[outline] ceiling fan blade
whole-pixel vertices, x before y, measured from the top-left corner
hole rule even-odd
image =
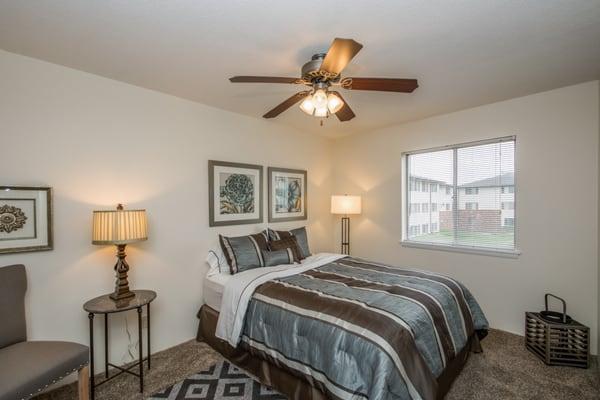
[[[339,75],[341,72],[356,55],[361,49],[363,45],[351,39],[347,39],[335,38],[326,55],[320,67],[321,70],[337,75]]]
[[[354,113],[346,101],[339,92],[335,91],[331,91],[331,93],[333,93],[339,97],[343,102],[344,104],[342,108],[335,114],[341,122],[349,121],[355,117]]]
[[[304,82],[300,79],[296,78],[284,77],[279,77],[257,76],[235,76],[228,79],[233,83],[274,83],[295,84]]]
[[[264,113],[263,118],[273,118],[285,111],[292,106],[297,103],[305,97],[311,92],[309,91],[303,91],[295,94],[265,114]]]
[[[418,86],[418,81],[415,79],[401,79],[379,78],[353,78],[344,78],[341,83],[341,86],[346,89],[353,90],[360,90],[383,91],[412,93]]]

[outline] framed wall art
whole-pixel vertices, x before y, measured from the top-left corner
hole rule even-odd
[[[52,250],[53,246],[52,229],[52,190],[48,187],[34,187],[0,186],[0,254],[23,252]]]
[[[269,167],[268,172],[269,185],[268,196],[269,209],[268,222],[279,222],[301,220],[307,220],[307,171],[283,168]]]
[[[209,226],[217,226],[260,223],[263,221],[263,185],[262,180],[263,166],[210,160],[209,160],[208,164],[209,176]]]

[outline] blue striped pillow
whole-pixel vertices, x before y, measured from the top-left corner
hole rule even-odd
[[[232,275],[247,270],[265,266],[262,250],[268,250],[268,241],[267,234],[261,233],[247,236],[233,237],[226,237],[219,234],[219,241]]]

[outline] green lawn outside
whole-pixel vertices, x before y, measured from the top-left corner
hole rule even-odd
[[[472,246],[476,243],[480,246],[483,242],[491,247],[500,248],[508,248],[512,249],[514,246],[514,232],[510,231],[504,231],[496,233],[478,232],[471,232],[459,231],[457,239],[455,243],[453,241],[453,231],[445,231],[421,235],[410,238],[410,240],[424,242],[446,244],[454,244],[466,246]]]

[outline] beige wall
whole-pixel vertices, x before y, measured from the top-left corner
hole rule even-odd
[[[55,250],[48,252],[1,256],[0,264],[26,263],[29,280],[27,307],[30,339],[65,339],[88,343],[87,318],[80,306],[86,299],[112,290],[114,249],[90,245],[91,210],[112,207],[118,202],[148,209],[151,227],[150,241],[128,248],[133,288],[153,288],[160,294],[153,309],[154,350],[163,349],[194,337],[196,326],[195,313],[201,303],[205,252],[216,244],[216,233],[237,234],[260,231],[267,224],[208,229],[207,196],[207,159],[214,159],[309,169],[309,231],[313,251],[338,250],[339,225],[332,225],[329,210],[330,192],[363,194],[363,215],[352,218],[352,254],[401,265],[412,265],[451,274],[466,283],[479,299],[493,327],[522,333],[523,311],[541,308],[546,290],[567,298],[570,315],[593,327],[593,345],[600,319],[598,246],[600,213],[598,164],[600,89],[596,81],[349,137],[333,142],[266,121],[245,117],[63,67],[0,51],[0,111],[2,150],[0,184],[47,185],[54,187]],[[403,151],[517,134],[518,234],[521,257],[512,259],[400,247],[400,155]],[[124,317],[114,317],[112,356],[114,362],[128,361]],[[135,334],[133,313],[126,322]],[[291,228],[302,223],[280,224]],[[97,338],[102,338],[98,323]]]
[[[0,111],[1,131],[0,184],[31,185],[48,185],[54,188],[54,251],[0,256],[0,265],[22,263],[26,265],[29,282],[27,297],[28,334],[31,339],[63,339],[88,343],[87,316],[82,309],[84,300],[113,290],[114,248],[90,245],[92,209],[111,209],[118,202],[148,209],[150,228],[149,241],[128,247],[128,259],[132,267],[130,278],[133,287],[157,290],[158,297],[153,307],[153,347],[156,351],[194,338],[197,325],[196,313],[202,301],[202,282],[206,269],[204,261],[209,247],[217,245],[217,233],[240,234],[261,231],[267,224],[216,228],[208,228],[207,160],[211,159],[308,169],[309,243],[314,251],[330,250],[332,242],[329,202],[332,173],[330,141],[264,120],[246,117],[44,62],[0,51]],[[112,356],[116,363],[128,360],[123,316],[114,316]],[[135,313],[130,313],[128,323],[134,338],[137,330]],[[98,317],[96,334],[100,342],[102,319]],[[304,222],[278,224],[282,227],[300,227]]]
[[[595,81],[471,109],[337,140],[334,148],[335,192],[363,195],[363,214],[352,219],[352,254],[399,265],[408,265],[442,272],[460,279],[473,291],[487,315],[492,327],[523,334],[524,311],[542,309],[544,292],[550,292],[567,299],[569,314],[593,329],[592,346],[596,353],[598,309],[598,225],[599,83]],[[402,231],[401,210],[401,152],[497,137],[517,135],[517,226],[518,246],[523,253],[516,259],[401,247],[399,243]],[[337,225],[334,230],[337,244],[339,236]]]

